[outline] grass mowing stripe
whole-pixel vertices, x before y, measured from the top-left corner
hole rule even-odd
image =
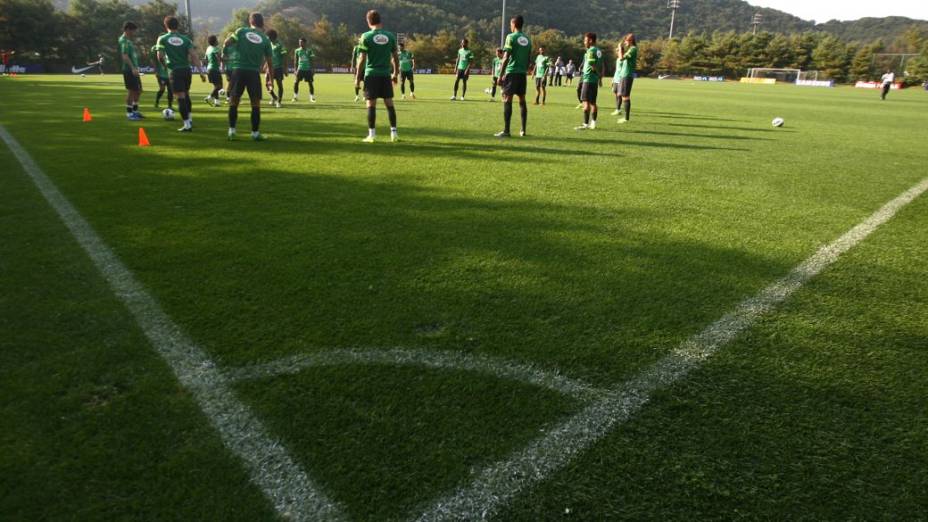
[[[610,431],[631,417],[648,402],[655,391],[669,386],[698,368],[709,358],[755,323],[761,316],[770,312],[805,284],[888,221],[902,208],[928,190],[928,177],[887,204],[832,243],[825,246],[782,278],[769,286],[755,296],[744,301],[734,310],[683,343],[672,353],[602,399],[507,459],[484,469],[470,485],[439,501],[419,517],[418,521],[487,519],[522,491],[566,465],[578,455],[606,436]]]
[[[509,380],[537,386],[580,400],[600,399],[605,395],[605,390],[599,390],[586,383],[556,373],[543,370],[531,365],[521,364],[496,358],[458,352],[433,352],[418,350],[394,348],[395,349],[369,350],[354,349],[331,351],[314,354],[302,354],[259,365],[255,365],[227,371],[229,378],[236,381],[266,378],[298,373],[309,368],[344,365],[370,365],[415,366],[436,369],[470,371],[493,376],[502,380]]]
[[[310,478],[293,460],[283,446],[271,438],[261,423],[247,407],[235,397],[228,380],[208,356],[181,331],[115,255],[87,222],[8,131],[0,124],[0,137],[7,145],[46,200],[55,211],[121,300],[132,314],[155,349],[169,365],[182,385],[190,390],[199,406],[219,432],[225,445],[244,460],[254,481],[268,497],[281,515],[294,520],[339,519],[340,511],[319,489]]]

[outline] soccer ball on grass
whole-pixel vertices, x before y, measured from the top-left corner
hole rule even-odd
[[[785,124],[785,120],[780,117],[776,117],[772,122],[772,126],[775,127],[779,128],[784,126]]]
[[[163,118],[167,121],[171,121],[175,119],[175,114],[173,110],[169,108],[162,110],[162,112]]]

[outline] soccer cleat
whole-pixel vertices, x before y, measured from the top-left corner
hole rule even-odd
[[[526,131],[525,130],[521,130],[520,133],[520,137],[526,137],[527,135]]]
[[[135,111],[134,114],[135,115],[137,119],[142,120],[140,119],[145,119],[145,116],[141,113],[137,111]]]
[[[496,133],[494,136],[498,138],[507,138],[511,137],[510,133],[506,131],[503,131]]]
[[[591,130],[595,130],[596,128],[596,121],[594,120],[590,122],[589,129]]]
[[[406,100],[406,96],[404,93],[401,97],[402,100]]]
[[[393,142],[395,143],[400,141],[400,139],[397,133],[396,132],[392,132],[394,133],[391,133],[391,142]]]
[[[204,100],[207,105],[213,105],[213,101],[211,97],[212,96],[206,96]]]
[[[291,100],[291,103],[296,103],[298,100],[297,96],[295,95],[294,95]]]
[[[267,140],[266,136],[265,136],[259,132],[253,132],[251,135],[251,139],[256,142],[260,142],[267,141]]]
[[[357,103],[360,99],[360,98],[357,94],[354,99],[354,102]]]
[[[582,125],[574,128],[577,131],[589,130],[591,128],[589,124],[584,124]]]
[[[310,95],[310,102],[312,103],[316,103],[316,99],[314,95]]]
[[[127,114],[127,119],[131,121],[140,121],[141,119],[138,115],[137,113],[131,113]]]
[[[280,103],[279,101],[275,103],[275,108],[279,109],[283,107],[282,106],[281,101]]]
[[[463,95],[460,99],[460,101],[465,101],[465,97]]]
[[[179,129],[178,128],[178,132],[185,133],[191,133],[193,129],[192,126],[188,127],[189,126],[185,126]]]
[[[230,141],[234,141],[236,138],[236,130],[230,128],[228,132],[228,140]]]
[[[411,99],[415,100],[416,98],[415,94],[413,93],[410,94],[411,98]]]
[[[617,109],[617,110],[614,111],[609,115],[614,116],[619,116],[621,113],[621,111]]]
[[[376,139],[374,135],[368,135],[367,137],[362,140],[362,142],[367,143],[373,143],[377,140]]]
[[[620,118],[622,119],[617,120],[617,124],[624,124],[628,122],[629,121],[625,118]]]

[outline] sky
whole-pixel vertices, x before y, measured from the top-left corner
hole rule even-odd
[[[750,4],[758,6],[778,9],[807,20],[814,20],[818,22],[825,22],[832,19],[845,20],[854,20],[865,17],[904,16],[917,19],[928,20],[928,0],[747,0]]]

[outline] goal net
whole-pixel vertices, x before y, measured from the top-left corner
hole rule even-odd
[[[776,82],[789,83],[795,83],[802,71],[798,69],[774,68],[751,68],[748,72],[748,78],[759,80],[776,80]]]

